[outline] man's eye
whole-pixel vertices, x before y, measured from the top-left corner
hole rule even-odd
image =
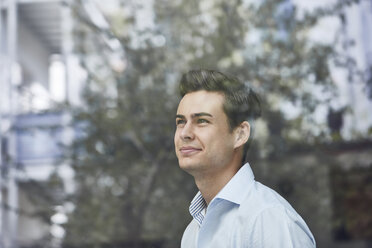
[[[178,125],[185,124],[185,120],[181,119],[177,119],[179,120],[176,120],[176,125]]]
[[[209,121],[205,119],[198,119],[197,123],[201,124],[204,123],[209,123]]]

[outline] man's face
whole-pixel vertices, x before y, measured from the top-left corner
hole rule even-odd
[[[227,117],[223,110],[224,97],[221,93],[202,91],[196,91],[185,95],[180,102],[178,107],[176,119],[176,130],[174,138],[176,154],[178,158],[180,167],[191,174],[202,172],[210,172],[215,173],[220,171],[226,169],[231,162],[234,150],[234,135],[230,131]]]

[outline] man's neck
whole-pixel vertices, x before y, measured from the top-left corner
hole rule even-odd
[[[227,168],[223,171],[221,171],[210,173],[203,173],[202,175],[194,176],[196,185],[203,196],[203,197],[208,205],[212,200],[222,189],[231,179],[237,172],[239,169],[238,165],[233,167]]]

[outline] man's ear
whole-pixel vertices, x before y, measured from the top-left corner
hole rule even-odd
[[[238,127],[236,127],[234,131],[235,135],[235,141],[234,148],[238,148],[244,145],[248,140],[250,136],[250,125],[247,121],[243,121]]]

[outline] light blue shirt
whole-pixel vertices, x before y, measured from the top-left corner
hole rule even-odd
[[[273,190],[255,181],[253,173],[248,163],[246,163],[213,199],[208,206],[199,191],[192,201],[189,209],[193,219],[187,227],[183,235],[181,243],[181,248],[311,248],[316,247],[315,240],[310,230],[304,221],[291,206],[286,200]]]

